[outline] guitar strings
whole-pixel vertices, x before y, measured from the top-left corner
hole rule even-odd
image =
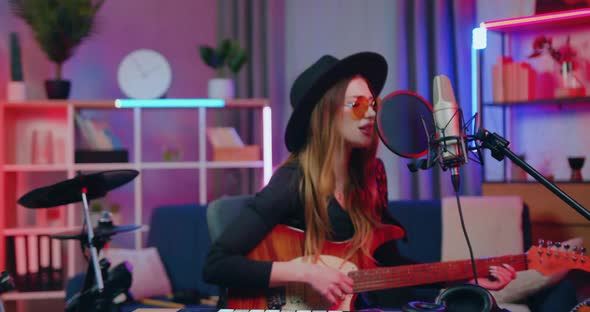
[[[354,292],[360,292],[370,290],[384,289],[382,287],[399,287],[417,285],[422,281],[427,280],[433,283],[453,279],[457,280],[457,276],[463,276],[471,271],[468,261],[461,260],[459,261],[448,262],[446,269],[436,271],[436,267],[441,265],[434,263],[429,263],[413,265],[411,270],[400,267],[386,267],[366,270],[353,272],[351,276],[354,280]],[[527,261],[525,255],[514,255],[495,258],[477,260],[479,261],[482,273],[485,273],[490,265],[498,265],[502,263],[510,263],[518,271],[523,270],[527,268]],[[434,275],[436,280],[432,281]]]

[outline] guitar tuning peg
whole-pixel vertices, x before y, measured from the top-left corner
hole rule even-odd
[[[569,244],[565,244],[563,245],[564,249],[568,250],[570,247],[570,245]]]
[[[538,241],[538,245],[541,247],[543,247],[544,243],[544,240],[543,239],[539,239]]]
[[[573,250],[574,254],[575,253],[578,251],[578,247],[576,246],[574,246],[572,250]]]
[[[561,242],[555,242],[554,245],[558,248],[562,247],[561,246]]]
[[[547,243],[547,247],[552,247],[553,246],[553,242],[550,240],[548,240]]]
[[[587,249],[583,246],[581,246],[580,249],[580,254],[585,254],[586,250]]]

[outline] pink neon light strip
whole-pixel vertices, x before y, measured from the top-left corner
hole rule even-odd
[[[590,16],[590,8],[558,12],[542,14],[524,17],[512,18],[500,20],[491,21],[482,23],[483,26],[490,30],[510,27],[530,25],[530,24],[547,23],[570,19],[585,17]]]
[[[263,108],[263,140],[264,144],[263,153],[264,157],[263,168],[263,182],[265,186],[269,181],[273,172],[272,171],[272,129],[271,112],[271,108],[267,106]]]

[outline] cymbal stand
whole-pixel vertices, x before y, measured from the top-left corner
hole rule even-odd
[[[86,229],[87,231],[87,236],[91,259],[95,277],[97,287],[99,292],[102,292],[104,289],[104,283],[98,261],[98,254],[97,249],[95,245],[94,238],[93,229],[90,217],[88,201],[86,195],[88,189],[84,188],[82,190],[82,195],[85,221],[87,225]]]
[[[98,291],[98,287],[95,285],[94,274],[93,274],[96,267],[91,260],[86,255],[86,248],[91,246],[96,249],[98,255],[111,238],[104,236],[94,236],[91,245],[87,240],[87,236],[81,237],[80,242],[82,252],[88,262],[88,265],[83,285],[81,291],[70,299],[66,304],[65,312],[76,312],[80,311],[89,312],[110,312],[119,311],[116,304],[113,301],[114,297],[112,292],[108,292],[111,290],[106,284],[103,291]],[[110,262],[106,257],[99,262],[102,279],[108,285]],[[86,227],[92,228],[91,225]]]
[[[102,300],[105,294],[104,289],[103,273],[107,272],[101,269],[98,259],[98,253],[97,244],[101,249],[103,246],[103,242],[96,241],[94,235],[89,210],[89,205],[87,197],[87,188],[83,186],[81,193],[83,205],[84,219],[86,226],[86,234],[88,250],[90,251],[90,257],[84,285],[80,292],[82,301],[78,303],[77,308],[78,311],[83,311],[89,307],[95,308],[98,310],[103,310],[108,311],[108,305],[105,306]],[[85,296],[92,288],[93,281],[92,277],[92,273],[94,273],[94,279],[98,293],[98,298],[91,296]]]

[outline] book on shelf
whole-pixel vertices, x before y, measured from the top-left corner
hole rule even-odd
[[[76,113],[74,118],[78,129],[82,137],[85,149],[94,150],[105,151],[122,149],[122,145],[120,140],[104,122],[95,121],[85,117],[78,113]]]
[[[493,101],[498,103],[520,101],[528,101],[535,99],[536,77],[536,73],[529,63],[523,62],[515,62],[512,58],[504,56],[500,56],[497,63],[492,66],[492,91]]]
[[[240,136],[233,127],[211,127],[207,129],[207,136],[213,150],[212,157],[214,161],[255,161],[260,160],[260,147],[257,145],[245,145]]]
[[[62,262],[62,250],[61,241],[51,238],[47,235],[27,234],[29,235],[19,235],[7,237],[7,268],[14,279],[16,290],[23,292],[38,291],[59,290],[63,289],[64,273]]]
[[[207,134],[209,141],[213,147],[242,147],[245,145],[239,135],[233,127],[211,127],[207,129]]]
[[[20,143],[15,146],[14,157],[17,164],[65,164],[66,158],[66,145],[67,131],[65,123],[48,120],[27,119],[17,120],[13,133],[17,136],[13,139]]]

